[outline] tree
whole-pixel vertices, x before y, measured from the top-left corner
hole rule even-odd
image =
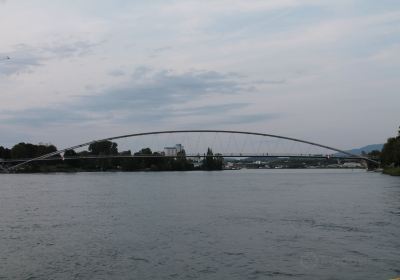
[[[35,144],[21,142],[13,146],[11,150],[11,157],[15,159],[20,158],[32,158],[36,157],[57,151],[57,149],[54,145],[48,144],[44,145],[46,144],[33,145]]]
[[[374,150],[370,152],[366,155],[369,157],[375,160],[379,160],[381,157],[381,151],[377,150]]]
[[[383,166],[391,166],[400,167],[400,130],[399,133],[397,137],[393,137],[389,138],[382,149],[381,158]]]
[[[43,155],[57,151],[57,149],[54,145],[48,144],[40,144],[35,146],[35,156],[39,156]]]
[[[223,160],[221,156],[217,154],[217,157],[215,157],[211,148],[207,148],[207,153],[203,161],[203,165],[202,166],[204,170],[222,170],[223,166]]]
[[[88,149],[92,155],[114,155],[118,154],[118,147],[117,149],[118,144],[117,143],[106,140],[107,141],[100,141],[90,144]]]
[[[135,164],[137,165],[137,169],[146,169],[150,168],[154,161],[154,159],[147,157],[139,157],[134,159]],[[133,154],[136,156],[151,156],[153,153],[151,149],[149,148],[144,148],[139,151],[139,152]]]
[[[11,150],[7,148],[5,148],[2,146],[0,146],[0,159],[10,159],[11,157]]]
[[[35,148],[33,144],[21,142],[13,146],[11,150],[11,157],[14,159],[27,158],[31,158],[35,157]]]
[[[106,140],[102,141],[98,141],[91,144],[90,144],[88,149],[91,155],[117,155],[118,153],[117,143]],[[95,162],[95,169],[98,169],[102,171],[108,170],[113,168],[115,164],[113,160],[111,159],[97,159]]]
[[[68,159],[67,161],[66,159],[66,164],[72,167],[79,167],[80,163],[80,160],[78,159]],[[69,158],[77,157],[79,155],[73,150],[66,150],[64,153],[64,158],[68,157]]]
[[[194,168],[194,166],[192,162],[187,160],[186,156],[186,152],[183,148],[181,151],[177,153],[177,156],[175,160],[172,160],[171,167],[174,170],[182,171],[187,170],[193,170]]]

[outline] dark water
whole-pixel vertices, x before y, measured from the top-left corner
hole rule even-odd
[[[291,171],[281,170],[167,173],[119,173],[35,175],[0,175],[0,279],[389,279],[400,275],[400,178],[362,171],[308,170]]]

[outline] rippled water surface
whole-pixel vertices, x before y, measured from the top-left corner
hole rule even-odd
[[[100,173],[37,175],[0,175],[0,279],[300,279],[389,279],[400,275],[400,178],[362,171],[312,170],[243,170],[218,172]]]

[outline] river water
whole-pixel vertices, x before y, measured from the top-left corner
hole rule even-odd
[[[0,279],[388,279],[400,276],[400,178],[357,170],[243,170],[216,172],[181,172],[93,173],[34,175],[0,175]]]

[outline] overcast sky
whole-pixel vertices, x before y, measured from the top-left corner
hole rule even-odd
[[[18,142],[51,142],[60,148],[89,140],[122,134],[163,129],[234,129],[278,134],[296,137],[342,148],[350,148],[384,141],[395,134],[400,123],[400,0],[350,0],[252,0],[110,1],[89,0],[81,1],[34,1],[0,0],[0,57],[10,56],[10,60],[0,60],[0,145],[10,146]]]

